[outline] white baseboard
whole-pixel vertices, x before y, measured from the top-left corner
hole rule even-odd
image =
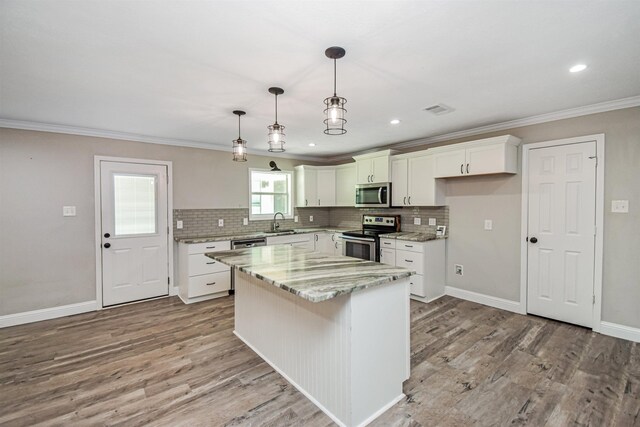
[[[12,314],[8,315],[0,316],[0,328],[47,320],[67,316],[89,312],[97,310],[97,301],[93,300],[79,303],[30,311],[26,312]]]
[[[445,294],[451,296],[462,299],[485,305],[496,308],[521,314],[526,314],[526,310],[519,301],[514,301],[478,293],[449,286],[445,286]]]
[[[602,334],[640,343],[640,328],[636,328],[613,323],[604,321],[600,321],[600,327],[598,332]]]

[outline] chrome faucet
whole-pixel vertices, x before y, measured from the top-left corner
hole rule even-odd
[[[272,231],[276,231],[280,228],[280,224],[277,222],[276,221],[277,216],[280,215],[281,215],[283,220],[285,220],[285,218],[284,214],[280,212],[276,212],[274,215],[274,217],[272,225]]]

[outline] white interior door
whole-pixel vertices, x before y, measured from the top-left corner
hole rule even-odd
[[[534,314],[592,328],[594,284],[596,180],[596,142],[592,141],[530,150],[529,159],[528,227],[527,312]]]
[[[100,161],[101,183],[102,288],[103,298],[103,306],[107,306],[166,295],[169,293],[167,193],[167,167],[162,165]]]

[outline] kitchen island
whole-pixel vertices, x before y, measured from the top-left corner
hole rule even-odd
[[[206,254],[211,258],[233,267],[235,283],[235,334],[339,425],[346,426],[366,425],[404,397],[401,384],[409,377],[409,277],[414,273],[407,269],[344,256],[331,256],[284,245],[277,245]]]

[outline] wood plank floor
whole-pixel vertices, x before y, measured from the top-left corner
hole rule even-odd
[[[256,426],[331,426],[333,422],[233,335],[233,297],[184,306],[176,297],[0,330],[0,425],[15,426],[53,425]],[[412,302],[411,377],[403,386],[407,397],[371,424],[377,426],[485,426],[518,425],[545,426],[640,426],[640,345],[597,334],[582,328],[530,316],[522,316],[446,296],[431,304]]]

